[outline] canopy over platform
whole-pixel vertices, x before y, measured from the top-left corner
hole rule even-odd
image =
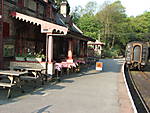
[[[37,25],[41,25],[41,33],[53,33],[53,31],[54,31],[61,34],[67,34],[68,30],[68,28],[55,24],[50,22],[46,21],[33,17],[27,15],[17,12],[11,12],[11,16],[16,18],[17,19],[32,23]]]
[[[104,45],[106,44],[97,40],[94,42],[89,41],[88,44],[89,45]]]

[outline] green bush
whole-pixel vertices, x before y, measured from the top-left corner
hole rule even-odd
[[[116,49],[112,48],[114,49],[105,49],[103,52],[103,56],[106,58],[117,58],[119,53],[119,51],[120,50]]]

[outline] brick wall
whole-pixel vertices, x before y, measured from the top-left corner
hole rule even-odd
[[[0,70],[3,66],[3,37],[0,37]]]

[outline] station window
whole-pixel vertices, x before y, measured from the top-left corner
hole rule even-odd
[[[3,36],[4,38],[9,37],[9,23],[5,22],[3,22]]]
[[[20,7],[24,7],[24,0],[17,0],[17,5]]]
[[[30,0],[28,5],[29,7],[29,9],[31,9],[35,11],[36,11],[36,2],[34,0]]]
[[[12,0],[10,1],[16,2],[19,0]]]
[[[17,0],[10,0],[10,2],[10,3],[15,4],[19,1]],[[8,0],[8,1],[9,1],[9,0]]]
[[[38,7],[38,12],[42,17],[44,14],[44,6],[41,4],[39,4]]]

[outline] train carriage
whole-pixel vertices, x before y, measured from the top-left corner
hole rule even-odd
[[[147,43],[143,42],[131,42],[129,43],[128,43],[126,47],[125,60],[127,65],[130,69],[134,69],[138,68],[139,70],[145,66],[146,64],[147,66],[148,61],[149,51],[149,47]]]

